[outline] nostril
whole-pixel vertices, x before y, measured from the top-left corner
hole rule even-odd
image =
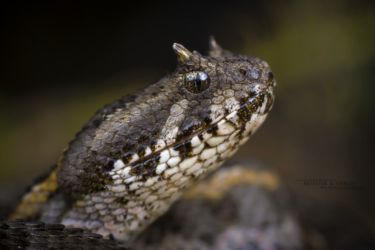
[[[255,97],[258,93],[254,90],[252,90],[249,94],[250,99],[251,98]]]
[[[270,73],[269,71],[267,75],[268,77],[268,81],[273,81],[274,79],[274,75],[270,70]]]
[[[242,68],[240,68],[239,71],[241,74],[241,75],[246,76],[247,70],[246,70]]]
[[[276,85],[276,81],[275,81],[273,72],[269,71],[267,74],[267,81],[268,85],[275,87]]]
[[[251,79],[255,80],[259,79],[261,75],[261,71],[257,69],[252,68],[250,69],[246,69],[240,68],[239,71],[243,76],[248,78]]]

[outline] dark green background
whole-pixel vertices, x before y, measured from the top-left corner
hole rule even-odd
[[[174,41],[204,53],[207,49],[209,36],[213,34],[222,46],[235,52],[261,57],[269,62],[278,81],[276,103],[268,121],[247,145],[241,149],[237,157],[252,160],[271,167],[277,171],[298,200],[306,200],[308,204],[305,213],[312,218],[321,218],[316,226],[330,239],[344,238],[353,234],[353,242],[366,245],[360,235],[368,233],[372,236],[375,230],[374,181],[374,114],[375,70],[375,3],[360,1],[231,1],[227,4],[186,1],[182,4],[140,4],[105,2],[98,4],[75,1],[52,1],[48,3],[27,3],[2,7],[1,61],[3,60],[0,77],[0,193],[3,205],[10,200],[57,159],[68,142],[97,108],[121,96],[152,83],[174,69],[176,62],[171,46]],[[345,188],[322,188],[317,185],[307,185],[304,181],[312,179],[327,179],[351,184]],[[329,240],[332,248],[338,246]],[[334,230],[345,230],[335,234]],[[354,232],[346,231],[349,226]]]

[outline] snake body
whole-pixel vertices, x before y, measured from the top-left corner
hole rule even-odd
[[[64,152],[55,167],[26,193],[9,218],[35,219],[50,223],[60,223],[68,227],[78,228],[123,242],[130,242],[143,230],[166,211],[181,195],[185,189],[217,168],[237,151],[261,125],[272,107],[274,99],[273,89],[276,84],[269,65],[259,58],[236,55],[221,48],[215,41],[211,39],[209,56],[204,56],[195,51],[191,52],[182,45],[175,43],[173,47],[178,59],[178,66],[174,72],[136,94],[124,97],[100,109],[82,129]]]

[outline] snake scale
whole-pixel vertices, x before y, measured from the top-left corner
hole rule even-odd
[[[10,220],[20,219],[52,223],[52,229],[41,223],[10,222],[2,226],[3,230],[20,227],[33,228],[44,228],[45,232],[51,232],[61,224],[75,232],[93,239],[98,235],[128,244],[155,220],[167,211],[186,189],[219,167],[236,152],[263,123],[272,107],[274,100],[273,90],[276,84],[272,71],[267,63],[259,58],[236,55],[222,48],[211,38],[209,56],[204,56],[195,51],[191,52],[179,43],[173,43],[173,50],[177,54],[178,64],[174,72],[136,94],[124,97],[100,109],[73,139],[54,167],[25,193],[17,206],[9,216]]]

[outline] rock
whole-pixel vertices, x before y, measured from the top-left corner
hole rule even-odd
[[[170,210],[143,233],[133,244],[133,249],[190,249],[245,250],[302,249],[304,245],[302,230],[288,200],[288,194],[280,184],[276,175],[269,170],[252,168],[249,164],[241,163],[222,168],[188,192],[184,198],[173,206]]]

